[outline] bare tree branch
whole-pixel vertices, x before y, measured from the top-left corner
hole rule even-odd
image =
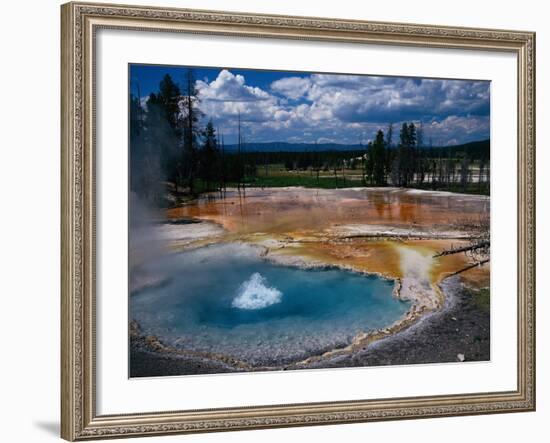
[[[472,251],[488,247],[491,243],[488,241],[483,241],[470,245],[464,247],[453,249],[445,250],[433,256],[435,258],[443,256],[450,255],[462,252]]]
[[[491,259],[485,259],[480,261],[469,265],[459,270],[448,275],[449,277],[452,276],[456,275],[469,270],[476,267],[481,266],[484,264],[488,263],[490,260]]]

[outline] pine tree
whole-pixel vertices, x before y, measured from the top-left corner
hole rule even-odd
[[[179,152],[179,147],[181,143],[182,131],[181,133],[182,117],[179,105],[181,98],[181,92],[179,88],[172,79],[170,75],[166,74],[159,84],[159,89],[157,93],[150,94],[147,104],[147,123],[149,143],[152,149],[160,151],[158,156],[159,160],[159,164],[165,179],[173,183],[176,189],[181,181],[181,160]]]
[[[203,136],[203,143],[200,155],[199,172],[200,177],[205,183],[206,190],[209,190],[214,181],[219,178],[219,153],[216,134],[212,120],[209,120],[205,129]]]
[[[185,114],[183,125],[183,158],[181,170],[182,175],[186,178],[190,193],[194,192],[198,163],[197,140],[200,133],[198,122],[203,115],[199,108],[200,100],[195,85],[195,78],[192,70],[188,68],[185,78],[186,87],[185,94],[182,98],[181,102],[183,110]]]
[[[159,85],[159,91],[157,95],[158,104],[161,104],[162,111],[171,128],[178,134],[180,133],[181,111],[180,113],[179,103],[181,99],[181,92],[179,87],[174,82],[169,74],[166,74],[161,81]]]
[[[378,130],[375,140],[371,147],[373,163],[372,170],[373,180],[376,185],[385,185],[385,149],[384,134],[382,130]]]

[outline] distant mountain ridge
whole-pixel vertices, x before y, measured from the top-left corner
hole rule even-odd
[[[318,151],[356,151],[366,149],[366,145],[356,144],[320,143],[316,144],[312,143],[269,142],[254,142],[250,143],[245,143],[242,147],[243,152],[295,152]],[[488,151],[490,148],[490,139],[475,141],[457,145],[443,146],[434,146],[430,149],[436,149],[440,148],[447,149],[451,149],[470,152]],[[225,149],[229,151],[237,151],[239,145],[233,144],[226,144]],[[427,150],[431,147],[425,147]]]
[[[301,143],[279,142],[253,142],[243,144],[243,149],[248,152],[294,152],[317,151],[354,151],[365,148],[365,145],[355,144],[322,143]],[[226,144],[225,148],[230,151],[236,151],[238,147],[237,144]]]

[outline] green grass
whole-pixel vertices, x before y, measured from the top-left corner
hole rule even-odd
[[[266,171],[265,166],[258,165],[255,177],[246,177],[244,181],[246,187],[257,187],[272,188],[298,186],[308,188],[337,189],[338,188],[361,187],[364,185],[361,179],[361,169],[354,169],[345,169],[345,180],[342,175],[342,171],[338,170],[337,178],[335,178],[332,170],[320,171],[318,179],[316,172],[311,170],[289,171],[281,164],[269,164]],[[460,184],[453,184],[449,186],[433,188],[429,182],[422,185],[415,185],[411,188],[429,190],[444,191],[483,195],[489,195],[489,190],[487,186],[483,186],[479,188],[478,184],[473,183],[468,185],[465,190]],[[194,195],[198,195],[206,192],[215,190],[215,184],[211,184],[208,189],[201,180],[197,179],[195,183]],[[226,187],[236,187],[237,183],[227,182]]]
[[[470,183],[465,188],[459,184],[452,184],[449,186],[438,187],[434,190],[442,191],[446,191],[450,192],[477,195],[483,195],[490,196],[490,189],[486,184],[482,184],[481,189],[477,183]],[[429,183],[425,183],[422,185],[415,185],[414,188],[428,190],[433,190],[433,186]]]
[[[291,172],[283,173],[279,171],[270,175],[258,175],[252,178],[247,178],[245,182],[247,186],[262,187],[277,187],[300,186],[308,188],[321,188],[328,189],[352,187],[359,187],[364,186],[362,182],[357,176],[361,172],[353,171],[346,171],[346,176],[345,181],[340,173],[337,179],[327,171],[321,174],[318,180],[315,174],[311,175],[309,171]],[[460,184],[443,187],[437,187],[435,190],[429,183],[421,186],[416,184],[410,188],[429,190],[446,191],[450,192],[480,195],[489,195],[489,190],[485,187],[479,188],[478,184],[470,184],[464,189]],[[350,177],[353,173],[354,177]]]
[[[288,175],[256,176],[255,178],[246,180],[246,184],[249,186],[260,187],[279,187],[300,186],[308,188],[320,188],[329,189],[361,186],[362,185],[360,180],[354,180],[347,178],[344,180],[340,175],[337,179],[333,177],[319,177],[319,179],[314,175],[312,176],[308,173]]]
[[[490,289],[479,289],[481,290],[471,292],[473,299],[474,303],[479,310],[483,312],[490,312]]]

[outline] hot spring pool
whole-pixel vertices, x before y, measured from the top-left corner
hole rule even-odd
[[[206,247],[165,257],[139,271],[165,278],[165,284],[140,291],[130,297],[130,318],[137,321],[145,335],[156,335],[166,344],[178,348],[229,355],[254,365],[278,365],[290,363],[327,350],[347,345],[358,332],[378,329],[389,325],[403,316],[410,306],[409,302],[399,300],[392,296],[394,282],[374,276],[367,276],[339,269],[303,269],[275,264],[261,258],[257,248],[241,244],[227,244]]]

